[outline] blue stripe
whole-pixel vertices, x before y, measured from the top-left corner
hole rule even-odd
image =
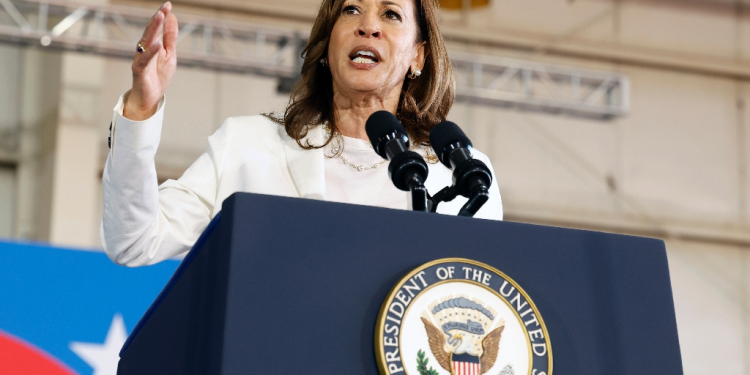
[[[455,362],[461,362],[474,363],[478,364],[479,362],[479,357],[477,356],[471,355],[467,353],[462,353],[464,354],[453,354],[452,357],[452,361]]]

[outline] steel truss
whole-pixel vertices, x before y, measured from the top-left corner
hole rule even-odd
[[[630,86],[628,77],[621,74],[570,68],[536,62],[457,52],[450,52],[451,60],[457,80],[457,99],[515,106],[525,109],[557,113],[565,113],[584,117],[607,118],[626,115],[629,110],[629,98]]]
[[[479,55],[454,51],[450,54],[457,78],[457,99],[493,105],[510,105],[525,109],[572,114],[578,116],[605,118],[627,115],[629,108],[629,81],[625,75],[561,67],[549,64]],[[44,47],[86,52],[131,58],[144,28],[155,11],[131,6],[81,4],[60,0],[0,0],[0,40]],[[287,88],[298,77],[301,62],[300,53],[306,42],[307,35],[286,28],[275,28],[225,20],[181,14],[179,18],[178,60],[181,65],[199,66],[204,68],[249,73],[280,78],[280,88]]]
[[[42,46],[132,58],[144,28],[155,11],[139,8],[104,4],[100,5],[80,4],[58,0],[0,0],[0,39],[31,44],[38,43]],[[280,77],[294,77],[299,70],[299,52],[308,37],[288,29],[263,27],[250,24],[181,14],[179,20],[178,54],[180,64],[200,66],[212,69],[235,71]]]

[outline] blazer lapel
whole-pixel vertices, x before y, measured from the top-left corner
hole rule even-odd
[[[312,199],[325,200],[325,187],[324,154],[322,148],[316,149],[306,150],[300,147],[294,139],[288,139],[285,143],[284,147],[288,168],[296,186],[300,197]],[[308,132],[308,136],[302,142],[309,140],[311,144],[323,144],[323,134],[324,130],[320,126],[316,126]]]

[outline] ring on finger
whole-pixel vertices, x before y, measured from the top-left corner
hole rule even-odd
[[[139,53],[144,53],[146,50],[146,48],[142,46],[140,42],[137,45],[136,51]]]

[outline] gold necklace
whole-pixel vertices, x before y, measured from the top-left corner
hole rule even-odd
[[[341,159],[344,164],[349,166],[355,169],[360,172],[361,172],[378,168],[378,167],[386,162],[386,160],[384,160],[378,163],[370,165],[370,166],[361,165],[357,165],[353,163],[347,159],[341,154],[339,154],[337,158]]]
[[[356,164],[352,162],[343,156],[344,142],[343,136],[337,132],[334,134],[334,138],[331,143],[331,155],[325,155],[326,157],[331,158],[337,158],[341,159],[344,164],[353,168],[360,172],[375,169],[386,162],[387,160],[382,161],[368,166],[366,165]],[[324,128],[328,134],[331,134],[331,130],[328,124],[323,124]],[[369,145],[371,149],[372,149],[372,145]]]

